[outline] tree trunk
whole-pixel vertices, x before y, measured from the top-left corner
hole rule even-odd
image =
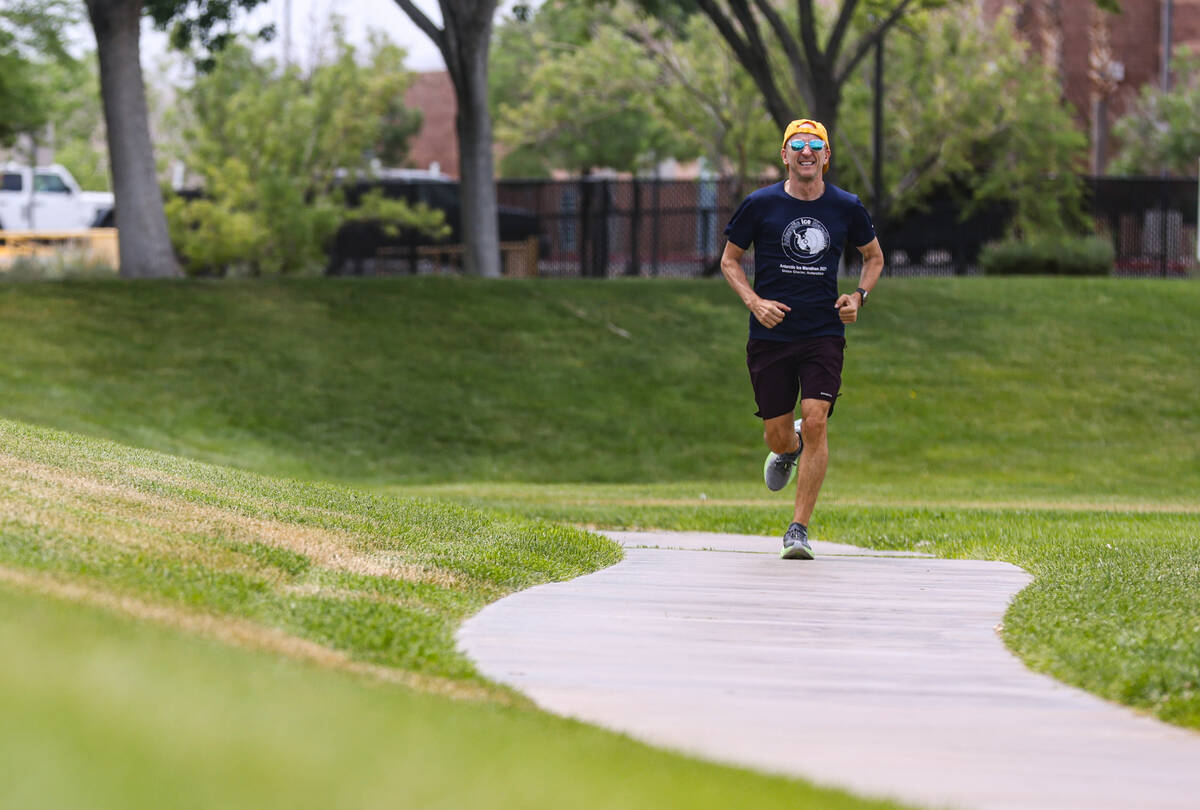
[[[88,11],[96,37],[99,61],[101,94],[103,100],[115,201],[115,219],[119,231],[120,275],[129,278],[176,277],[180,272],[168,235],[161,193],[157,181],[140,60],[140,26],[143,0],[87,0]]]
[[[499,215],[494,174],[493,143],[487,84],[488,54],[496,0],[442,0],[445,44],[443,53],[457,96],[456,128],[460,146],[460,165],[462,198],[460,227],[464,243],[465,273],[488,277],[498,277],[502,274],[498,220]]]
[[[487,101],[486,50],[479,58],[484,62],[472,73],[477,73],[458,93],[457,132],[460,144],[460,163],[462,198],[461,227],[465,249],[465,273],[497,278],[501,275],[498,219],[499,215],[494,173],[492,129]]]

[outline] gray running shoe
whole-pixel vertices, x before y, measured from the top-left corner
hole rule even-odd
[[[800,443],[796,452],[780,454],[769,452],[764,465],[764,480],[768,489],[772,491],[779,491],[795,479],[798,459],[803,449],[803,443],[800,432],[801,420],[796,420],[795,424],[796,434]]]
[[[783,538],[783,546],[780,553],[781,559],[803,559],[810,560],[814,559],[807,535],[807,531],[800,523],[791,523]]]

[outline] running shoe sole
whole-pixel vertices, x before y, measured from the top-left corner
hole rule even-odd
[[[780,559],[793,559],[814,560],[812,552],[806,549],[801,544],[795,544],[791,546],[783,548],[780,553]]]

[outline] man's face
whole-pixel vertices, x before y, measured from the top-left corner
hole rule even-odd
[[[807,132],[801,132],[790,137],[783,147],[782,154],[784,162],[792,172],[804,180],[810,180],[818,178],[822,175],[824,166],[829,158],[829,146],[825,143],[821,149],[813,149],[812,142],[823,142],[819,135]],[[799,151],[792,148],[799,142],[802,147]]]

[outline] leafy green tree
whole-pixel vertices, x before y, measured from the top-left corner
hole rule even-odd
[[[659,80],[659,69],[638,44],[610,23],[604,10],[552,0],[528,20],[513,19],[499,29],[491,77],[497,141],[510,150],[501,165],[509,175],[515,167],[527,174],[545,174],[556,168],[584,174],[601,167],[632,172],[661,157],[693,157],[700,152],[686,132],[679,137],[656,110],[652,96]]]
[[[7,47],[5,32],[0,31],[0,110],[5,111],[0,117],[0,146],[11,146],[19,135],[37,130],[45,126],[48,112],[40,102],[43,97],[37,80],[38,66],[13,49]]]
[[[53,95],[46,73],[74,62],[65,49],[60,32],[79,17],[76,9],[66,0],[8,0],[0,10],[0,111],[0,145],[11,146],[18,135],[36,136],[53,118]]]
[[[42,76],[49,110],[46,143],[53,152],[55,162],[66,166],[86,190],[108,190],[110,181],[108,152],[105,141],[103,113],[100,98],[98,72],[94,55],[86,54],[80,58],[55,63],[47,67]]]
[[[708,21],[700,15],[668,24],[648,16],[627,2],[603,6],[566,0],[550,0],[533,13],[515,15],[499,26],[491,67],[491,97],[498,141],[508,149],[500,165],[506,176],[546,175],[554,168],[584,173],[598,166],[633,172],[666,157],[687,160],[703,156],[711,167],[731,168],[739,178],[759,175],[774,165],[770,145],[779,138],[774,124],[762,108],[755,87]]]
[[[402,97],[410,78],[403,65],[404,51],[375,37],[364,56],[359,54],[337,27],[333,56],[304,74],[295,66],[280,70],[273,60],[257,60],[247,45],[235,42],[216,55],[211,72],[200,75],[181,100],[181,119],[177,124],[185,151],[180,156],[202,177],[205,198],[191,201],[175,198],[166,205],[172,233],[192,272],[209,272],[214,268],[248,274],[304,273],[320,270],[329,239],[347,218],[380,218],[433,232],[444,230],[442,213],[373,197],[362,210],[348,211],[340,185],[367,173],[376,147],[388,133],[396,114],[395,99]]]
[[[1200,52],[1181,46],[1174,54],[1174,85],[1166,92],[1154,85],[1144,86],[1134,107],[1114,125],[1114,136],[1123,146],[1109,168],[1114,174],[1135,175],[1156,174],[1163,169],[1181,176],[1195,176],[1200,155]]]
[[[958,8],[911,15],[905,26],[892,34],[886,42],[885,144],[883,213],[899,213],[918,204],[937,188],[964,189],[963,214],[985,201],[1008,201],[1014,206],[1013,228],[1023,233],[1081,230],[1084,226],[1082,172],[1088,143],[1060,96],[1061,89],[1052,71],[1017,35],[1011,15],[1005,14],[989,22],[976,13],[964,14]],[[841,130],[850,147],[834,151],[847,185],[868,189],[871,185],[862,156],[871,155],[871,85],[865,75],[859,81],[847,84]]]
[[[771,0],[639,0],[640,4],[656,17],[666,12],[673,15],[697,10],[707,16],[759,90],[760,98],[780,131],[789,121],[802,116],[821,120],[832,132],[837,128],[844,89],[873,47],[899,21],[912,12],[944,5],[947,0],[842,0],[826,7],[811,0],[796,0],[794,7]]]
[[[654,107],[673,137],[694,145],[710,166],[724,172],[731,171],[736,181],[735,196],[740,196],[754,179],[780,172],[777,157],[780,131],[762,105],[754,83],[708,20],[703,15],[696,14],[670,28],[655,19],[642,16],[617,20],[627,35],[634,38],[659,68],[659,78],[648,92]]]

